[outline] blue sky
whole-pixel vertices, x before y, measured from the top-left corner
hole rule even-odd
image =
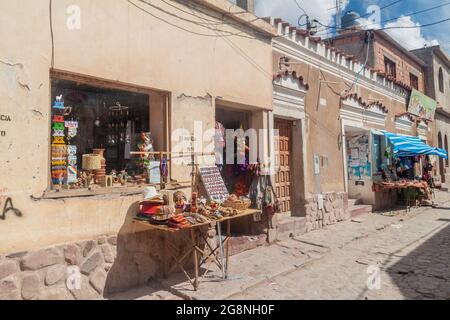
[[[450,0],[400,0],[399,2],[387,8],[380,11],[381,22],[388,20],[392,20],[382,24],[385,27],[412,26],[420,26],[448,18],[450,18]],[[441,24],[433,26],[410,29],[392,29],[386,31],[403,45],[409,49],[413,49],[427,45],[434,45],[438,43],[450,54],[450,20]],[[256,14],[259,16],[271,16],[280,17],[296,25],[299,17],[303,12],[297,5],[294,0],[256,0]],[[300,5],[312,19],[316,19],[325,25],[334,25],[336,12],[333,8],[335,5],[335,0],[296,0]],[[397,1],[393,0],[342,0],[344,6],[343,13],[349,10],[353,10],[362,15],[366,13],[369,6],[376,5],[381,8]],[[445,4],[447,5],[424,13],[408,16],[410,13]],[[361,22],[372,27],[379,27],[368,21],[362,18]]]

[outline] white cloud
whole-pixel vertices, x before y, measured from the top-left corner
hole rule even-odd
[[[256,0],[256,14],[261,17],[269,16],[282,18],[295,26],[298,26],[298,19],[303,13],[296,4],[294,0]],[[325,25],[334,25],[334,16],[336,12],[335,7],[335,0],[296,0],[306,12],[310,18],[310,20],[316,19]],[[343,9],[348,4],[349,0],[343,0]],[[304,19],[300,22],[304,23]]]
[[[401,27],[419,27],[417,28],[410,28],[388,29],[384,31],[388,34],[409,50],[420,48],[425,46],[425,45],[429,46],[438,45],[439,43],[438,41],[433,39],[429,39],[424,36],[420,27],[420,23],[414,22],[410,16],[402,16],[395,21],[385,24],[384,28]]]

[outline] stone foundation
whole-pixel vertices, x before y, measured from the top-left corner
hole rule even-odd
[[[348,211],[348,193],[340,192],[323,193],[323,209],[319,209],[318,196],[316,195],[313,197],[306,200],[305,208],[306,216],[306,232],[308,232],[319,229],[332,224],[350,219],[350,215]]]
[[[104,291],[107,276],[116,258],[117,252],[117,237],[108,237],[104,236],[96,240],[85,241],[53,247],[31,252],[23,252],[0,256],[0,299],[29,300],[95,299],[101,297]],[[67,285],[67,281],[74,278],[74,273],[79,274],[81,288],[76,290],[77,282],[73,282],[74,286]]]
[[[84,241],[51,247],[35,251],[0,255],[0,300],[84,300],[101,299],[112,294],[148,284],[152,280],[163,276],[163,244],[160,233],[149,232],[121,234],[117,236],[102,236],[95,240]],[[179,248],[180,253],[188,243],[182,235],[178,235],[168,239]],[[192,263],[191,259],[187,259],[186,267],[190,267]]]

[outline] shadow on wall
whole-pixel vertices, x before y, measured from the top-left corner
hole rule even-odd
[[[114,299],[116,294],[126,291],[130,289],[149,285],[156,291],[160,289],[159,281],[164,277],[164,268],[165,254],[168,254],[164,250],[164,233],[157,231],[146,231],[144,226],[133,223],[133,219],[139,210],[139,202],[135,202],[129,207],[124,223],[117,236],[117,256],[107,275],[104,291],[104,297]],[[177,234],[169,235],[168,241],[171,241],[179,251],[176,255],[185,250],[187,243]],[[186,267],[192,267],[191,259],[188,259]],[[149,295],[154,292],[145,292]],[[174,272],[179,271],[175,269]]]
[[[421,299],[425,298],[440,299],[450,299],[450,224],[428,240],[386,270],[393,282],[398,288],[406,299]]]

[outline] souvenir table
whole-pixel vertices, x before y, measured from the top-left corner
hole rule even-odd
[[[422,191],[427,195],[429,190],[429,186],[426,181],[408,180],[398,180],[400,181],[386,182],[374,182],[372,188],[373,192],[378,192],[384,190],[398,189],[397,190],[405,189],[407,193],[407,210],[411,210],[411,202],[416,204],[416,193],[410,190],[418,190]],[[411,200],[411,194],[414,197]]]
[[[222,271],[223,278],[228,279],[229,253],[230,227],[232,220],[237,219],[255,214],[260,213],[260,210],[254,209],[240,210],[237,215],[222,218],[214,221],[196,224],[182,229],[175,229],[165,225],[156,225],[145,221],[135,220],[132,222],[146,228],[146,230],[158,231],[164,233],[164,262],[163,273],[165,278],[173,271],[174,267],[178,266],[194,288],[194,290],[198,290],[199,271],[201,266],[211,259]],[[181,231],[189,231],[189,235],[187,241],[189,245],[186,251],[177,256],[178,249],[168,241],[168,235],[174,233],[187,235]],[[207,240],[207,234],[202,231],[202,227],[208,226],[216,221],[217,230],[217,234],[219,238],[219,243],[214,249]],[[194,270],[194,279],[191,278],[182,263],[193,254]],[[222,237],[222,223],[226,223],[226,231],[224,237]],[[209,248],[210,252],[201,249],[201,243],[205,243],[206,247]],[[176,263],[170,268],[168,263],[171,257]]]

